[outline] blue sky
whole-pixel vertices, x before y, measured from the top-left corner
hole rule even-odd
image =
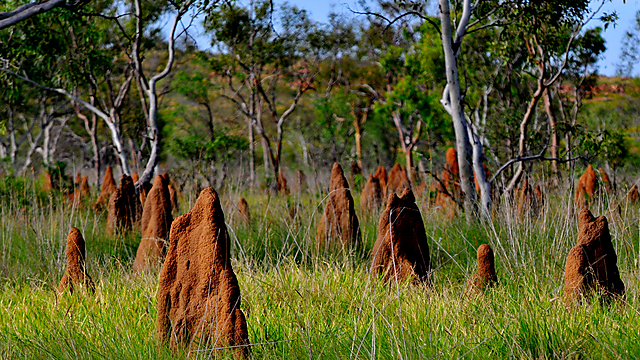
[[[615,27],[611,26],[603,33],[606,42],[607,50],[604,54],[599,62],[599,73],[604,75],[611,76],[615,74],[619,61],[622,42],[625,32],[631,28],[635,21],[635,15],[640,9],[640,0],[612,0],[604,5],[601,11],[603,13],[608,13],[617,12],[619,19]],[[351,13],[347,8],[357,9],[356,0],[289,0],[288,2],[309,11],[311,17],[317,21],[325,22],[329,13],[333,11],[339,13]],[[197,37],[198,45],[202,48],[208,46],[206,38],[201,37]],[[599,20],[594,19],[588,26],[589,28],[602,25]],[[592,1],[592,4],[599,4],[599,1]],[[282,0],[276,0],[276,3],[282,3]],[[636,76],[637,74],[640,69],[636,69]]]

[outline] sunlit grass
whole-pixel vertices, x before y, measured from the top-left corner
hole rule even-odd
[[[356,205],[364,239],[362,249],[329,254],[315,252],[315,225],[322,212],[324,196],[319,193],[283,197],[258,193],[253,195],[229,188],[222,192],[222,203],[231,237],[233,264],[242,292],[242,306],[247,318],[254,359],[325,358],[571,358],[590,359],[640,358],[640,315],[638,311],[639,237],[638,208],[621,201],[621,218],[611,220],[611,232],[627,294],[625,303],[608,305],[595,301],[580,306],[566,307],[562,299],[564,262],[577,234],[576,214],[571,209],[571,194],[547,198],[544,213],[538,217],[521,219],[504,205],[499,205],[492,219],[468,222],[462,217],[447,219],[427,201],[420,201],[434,269],[432,289],[407,283],[385,284],[370,273],[370,251],[375,240],[379,212],[361,214],[356,193]],[[213,355],[205,349],[192,348],[190,353],[173,353],[155,338],[157,273],[137,275],[130,270],[140,236],[137,232],[118,237],[108,237],[104,231],[105,214],[92,211],[86,204],[81,209],[71,209],[60,196],[33,196],[31,202],[16,199],[5,201],[0,213],[0,358],[15,359],[51,358],[60,359],[148,359],[201,358]],[[63,273],[65,239],[71,225],[80,228],[87,242],[88,271],[96,284],[96,293],[57,296],[54,290]],[[478,297],[465,292],[466,279],[475,271],[475,250],[481,243],[489,243],[495,251],[499,285]],[[252,223],[246,226],[235,214],[234,203],[243,195],[251,207]],[[591,210],[597,215],[608,212],[609,200],[604,197],[596,200]],[[185,213],[195,201],[195,194],[183,194],[180,212]],[[214,352],[217,358],[229,356],[224,352]]]

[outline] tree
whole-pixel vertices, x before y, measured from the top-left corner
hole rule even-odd
[[[233,2],[225,3],[218,8],[208,12],[205,24],[207,31],[213,36],[212,45],[219,47],[220,52],[211,58],[212,69],[223,79],[225,87],[220,95],[234,103],[247,120],[248,126],[251,175],[252,185],[255,180],[253,137],[254,130],[261,137],[265,159],[265,167],[269,169],[272,186],[276,187],[276,179],[280,169],[285,123],[295,110],[304,93],[312,89],[316,71],[314,67],[318,57],[313,55],[313,39],[307,36],[316,28],[304,10],[283,5],[278,13],[270,0],[251,2],[247,9]],[[265,114],[270,118],[275,128],[275,134],[271,134],[265,122]],[[276,32],[272,21],[279,21],[282,29]]]
[[[85,0],[79,0],[75,1],[65,0],[47,0],[43,1],[37,1],[21,5],[12,10],[8,11],[0,12],[0,30],[17,24],[34,16],[51,10],[57,8],[61,8],[69,10],[74,10],[79,8],[89,1]]]

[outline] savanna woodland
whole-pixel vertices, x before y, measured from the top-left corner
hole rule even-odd
[[[640,173],[640,80],[633,76],[640,54],[640,13],[635,24],[620,23],[618,13],[602,11],[608,0],[523,0],[353,1],[320,22],[295,1],[251,0],[4,0],[0,4],[0,359],[157,359],[242,358],[271,359],[421,358],[640,359],[640,197],[636,183]],[[607,60],[618,65],[618,77],[598,75],[598,66],[608,46],[602,35],[615,26],[626,29],[620,58]]]

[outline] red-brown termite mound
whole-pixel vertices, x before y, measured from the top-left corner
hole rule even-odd
[[[598,171],[599,171],[601,180],[607,194],[613,194],[614,189],[614,185],[611,181],[610,178],[605,170],[601,167],[600,167]]]
[[[116,190],[116,186],[115,181],[113,177],[112,167],[108,166],[106,170],[104,175],[103,180],[101,187],[101,191],[99,197],[94,205],[95,210],[100,210],[104,208],[108,203],[112,194]]]
[[[636,203],[640,198],[640,196],[637,185],[635,184],[634,184],[631,189],[628,193],[627,196],[627,200],[632,203]]]
[[[479,291],[483,291],[488,287],[496,285],[498,280],[495,268],[494,252],[488,244],[483,244],[478,247],[477,254],[477,263],[478,267],[477,272],[470,280],[468,288],[471,292]]]
[[[297,171],[296,169],[296,183],[298,191],[299,192],[301,192],[305,190],[307,186],[307,179],[305,174],[302,170],[298,169]]]
[[[241,308],[241,297],[239,285],[230,261],[230,242],[220,202],[217,193],[209,187],[202,191],[191,211],[175,219],[171,227],[170,245],[161,272],[159,281],[158,302],[157,335],[162,342],[167,343],[175,350],[181,347],[196,346],[202,349],[230,347],[240,357],[248,358],[249,354],[249,341],[246,320]]]
[[[46,172],[42,189],[45,192],[53,191],[54,187],[51,174],[48,172]]]
[[[241,220],[246,224],[250,224],[251,217],[250,212],[249,206],[245,198],[240,198],[237,205],[238,209],[238,215]]]
[[[428,244],[424,226],[420,212],[415,202],[415,198],[411,189],[406,189],[399,198],[394,192],[388,196],[386,207],[379,220],[377,239],[372,252],[372,270],[374,274],[382,276],[385,281],[395,280],[400,281],[410,278],[415,282],[430,284],[429,274],[431,269]]]
[[[381,203],[383,198],[383,194],[381,186],[379,180],[375,177],[373,175],[369,175],[368,179],[363,189],[361,196],[361,210],[364,212],[370,211],[379,207]]]
[[[168,178],[162,175],[157,175],[154,180],[153,186],[149,192],[143,209],[141,221],[142,237],[133,266],[133,270],[137,272],[148,270],[161,261],[164,255],[171,225],[173,219],[172,217],[170,195],[168,186],[169,184]]]
[[[288,195],[290,192],[288,185],[288,182],[285,176],[282,171],[282,169],[281,168],[278,172],[277,179],[277,190],[279,194],[284,195]]]
[[[592,165],[588,165],[588,166],[584,173],[579,177],[574,203],[577,209],[578,208],[586,207],[591,199],[593,198],[597,190],[597,182],[595,170],[593,169]]]
[[[109,207],[107,221],[107,229],[111,234],[115,231],[127,231],[132,229],[134,224],[140,219],[142,206],[136,196],[134,184],[130,176],[123,175],[120,181],[120,187],[113,192],[109,201]]]
[[[564,279],[564,295],[566,304],[581,300],[584,295],[593,290],[601,290],[604,299],[613,299],[624,295],[625,287],[621,279],[617,265],[617,256],[613,247],[609,230],[607,218],[603,216],[595,218],[588,209],[583,209],[579,214],[579,232],[576,245],[570,251],[566,260]]]
[[[64,274],[57,289],[58,293],[63,293],[67,291],[72,294],[76,288],[83,287],[94,293],[94,284],[91,278],[86,271],[86,258],[85,241],[79,229],[73,227],[70,231],[67,238],[66,257],[66,269]]]
[[[350,191],[348,182],[344,175],[342,168],[339,163],[334,163],[331,174],[329,193],[326,199],[326,205],[316,233],[316,242],[318,249],[328,250],[336,247],[345,249],[356,246],[360,243],[360,236],[359,222],[354,209],[354,201]]]
[[[396,163],[391,169],[389,173],[387,185],[387,193],[389,194],[396,193],[400,194],[405,190],[411,187],[407,176],[405,167],[400,165]]]
[[[379,183],[382,190],[383,199],[386,198],[387,190],[387,172],[385,167],[383,166],[379,166],[376,170],[373,175],[373,177],[377,179]]]

